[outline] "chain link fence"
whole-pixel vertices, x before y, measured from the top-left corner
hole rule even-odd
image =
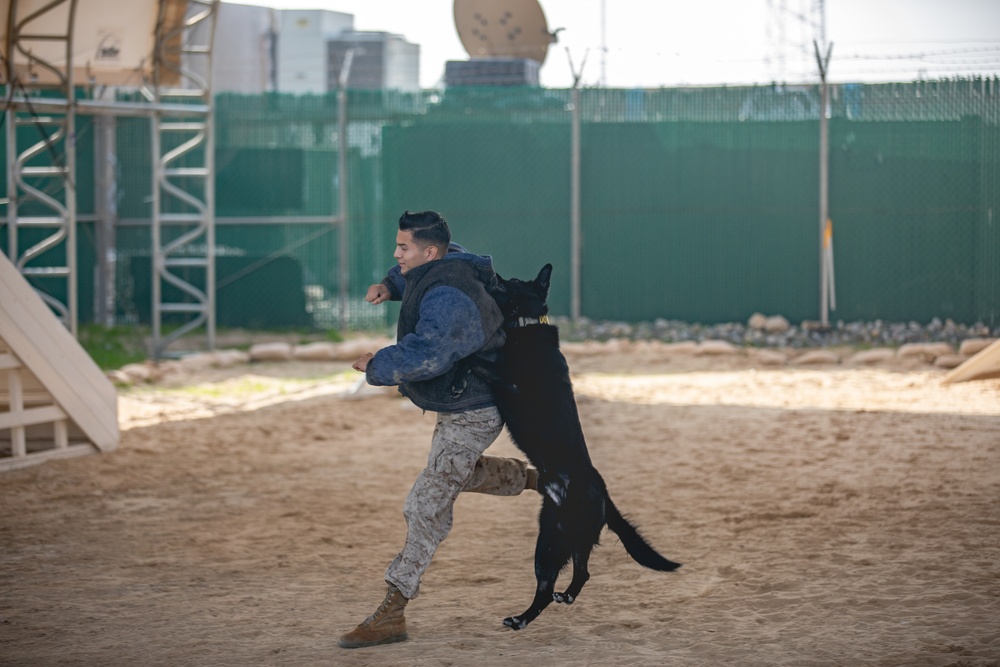
[[[391,267],[396,221],[404,210],[435,209],[446,215],[456,240],[475,252],[491,254],[501,275],[533,276],[546,261],[556,266],[550,304],[555,315],[569,314],[572,90],[459,88],[414,94],[350,90],[348,110],[348,301],[342,304],[339,266],[337,105],[335,96],[219,96],[216,101],[217,300],[219,325],[262,328],[333,328],[344,318],[352,329],[382,328],[393,322],[396,311],[364,303],[365,290]],[[819,89],[814,86],[581,91],[581,314],[591,319],[638,321],[662,318],[707,323],[746,320],[752,312],[779,313],[794,321],[817,319],[819,310]],[[832,320],[928,321],[933,318],[1000,326],[1000,91],[995,78],[898,84],[833,86],[829,112],[829,203],[834,232],[837,307]],[[150,128],[144,118],[117,119],[116,317],[123,323],[150,321]],[[87,322],[94,297],[94,182],[86,167],[96,159],[89,118],[78,121],[80,319]]]

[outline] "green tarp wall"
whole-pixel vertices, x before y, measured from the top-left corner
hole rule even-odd
[[[662,318],[702,322],[745,321],[754,311],[784,315],[794,322],[819,317],[819,107],[816,87],[581,91],[582,312],[588,318],[636,321]],[[830,111],[830,210],[834,232],[837,307],[830,320],[928,321],[935,317],[1000,326],[1000,93],[996,79],[836,87]],[[503,88],[405,94],[350,91],[348,116],[350,324],[357,327],[385,326],[394,312],[365,305],[364,290],[391,266],[396,220],[404,210],[439,209],[451,223],[456,241],[493,258],[500,274],[532,277],[546,261],[555,264],[552,311],[559,316],[569,312],[571,91]],[[334,326],[339,269],[339,230],[324,221],[338,211],[336,104],[334,96],[222,96],[216,100],[216,185],[218,254],[218,275],[220,303],[230,324],[252,326]],[[117,312],[124,321],[148,321],[148,284],[132,275],[132,258],[149,258],[150,146],[148,121],[122,117],[116,130],[119,167]],[[93,123],[78,120],[80,319],[87,322],[93,297]],[[300,304],[310,314],[267,318],[267,305],[244,296],[261,282],[261,271],[272,298]]]

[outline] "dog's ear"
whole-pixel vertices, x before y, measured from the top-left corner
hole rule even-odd
[[[552,264],[545,264],[540,271],[535,281],[536,284],[544,289],[546,293],[547,293],[550,286],[552,269]]]

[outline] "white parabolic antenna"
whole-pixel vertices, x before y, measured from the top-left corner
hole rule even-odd
[[[470,58],[525,58],[544,63],[549,45],[556,40],[549,31],[543,11],[537,0],[454,0],[454,20],[461,41]]]
[[[157,20],[163,4],[163,20],[168,28],[179,27],[183,23],[188,0],[77,0],[72,26],[73,78],[77,85],[89,83],[138,86],[151,72]],[[70,2],[54,2],[50,0],[0,0],[0,55],[3,59],[0,69],[0,83],[6,83],[8,63],[14,67],[14,77],[42,84],[52,84],[61,81],[58,72],[66,72],[66,35],[70,20]],[[13,53],[7,53],[10,37],[14,38]],[[12,18],[15,34],[8,35]],[[62,41],[52,38],[63,35]]]

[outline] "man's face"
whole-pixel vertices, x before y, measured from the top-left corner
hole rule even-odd
[[[401,273],[405,274],[410,270],[418,267],[436,258],[437,248],[432,245],[423,246],[419,241],[414,241],[412,232],[400,230],[397,234],[394,256],[400,267]]]

